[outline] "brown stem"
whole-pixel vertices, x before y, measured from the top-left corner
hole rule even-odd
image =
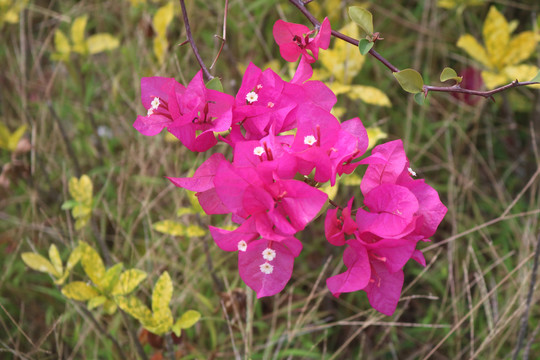
[[[195,43],[192,35],[187,12],[184,0],[180,0],[180,3],[183,16],[184,23],[186,31],[186,35],[194,53],[197,60],[207,80],[210,80],[214,78],[210,73],[203,61],[200,55],[197,47]]]
[[[438,86],[424,85],[423,88],[426,97],[429,91],[455,93],[463,93],[475,96],[481,96],[485,98],[490,98],[493,100],[492,95],[506,90],[510,88],[528,85],[539,84],[539,82],[520,82],[516,80],[511,83],[489,91],[482,91],[466,89],[462,88],[458,85],[448,86]],[[289,0],[289,2],[299,9],[299,10],[314,26],[319,27],[321,23],[306,9],[305,5],[307,2],[300,0]],[[369,52],[370,55],[374,57],[388,68],[391,72],[399,72],[400,70],[372,48]],[[331,34],[335,37],[347,42],[355,46],[358,46],[359,40],[353,38],[332,29]]]
[[[226,27],[227,23],[228,7],[229,0],[225,0],[224,12],[223,27],[223,34],[221,37],[217,35],[214,35],[221,40],[221,44],[217,54],[209,69],[211,69],[214,67],[217,61],[220,56],[225,44],[226,40]]]

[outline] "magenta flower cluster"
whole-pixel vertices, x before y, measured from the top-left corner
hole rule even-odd
[[[201,206],[207,214],[231,214],[233,222],[240,225],[233,231],[210,226],[210,231],[216,244],[225,251],[237,252],[239,272],[243,281],[256,292],[258,298],[279,293],[291,278],[294,260],[302,251],[302,244],[296,237],[317,215],[328,200],[328,195],[318,188],[327,181],[334,185],[338,176],[352,173],[361,163],[368,166],[360,187],[364,196],[363,207],[352,211],[353,198],[337,217],[339,208],[328,210],[325,222],[326,237],[331,244],[346,247],[343,259],[348,271],[327,279],[328,288],[335,295],[364,289],[372,306],[380,312],[391,315],[397,306],[403,283],[403,266],[411,258],[424,265],[426,261],[415,245],[431,236],[447,211],[435,191],[422,180],[414,180],[400,140],[374,147],[371,156],[361,159],[368,147],[367,133],[360,119],[354,118],[340,123],[330,112],[336,101],[336,96],[323,82],[310,80],[313,72],[310,64],[317,60],[319,49],[327,49],[330,41],[330,24],[326,18],[319,29],[311,30],[302,25],[277,21],[273,32],[283,58],[288,61],[300,61],[293,79],[287,82],[270,69],[264,71],[250,63],[235,97],[206,87],[200,71],[186,88],[171,78],[155,77],[141,79],[141,97],[148,114],[138,117],[133,126],[142,134],[152,136],[166,129],[192,151],[205,152],[221,141],[232,147],[232,162],[221,153],[214,153],[197,169],[192,177],[168,178],[177,186],[195,192]]]

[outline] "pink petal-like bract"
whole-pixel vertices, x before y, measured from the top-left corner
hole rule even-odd
[[[283,289],[289,280],[292,274],[294,262],[294,257],[290,250],[282,243],[270,241],[265,239],[259,239],[248,244],[246,251],[239,251],[238,256],[238,264],[240,277],[248,286],[256,292],[258,298],[275,295]],[[275,257],[271,260],[265,259],[262,253],[267,249],[272,249],[275,253]]]
[[[404,275],[402,270],[393,273],[389,273],[386,267],[382,262],[376,261],[371,263],[371,278],[367,286],[363,289],[366,293],[371,306],[378,311],[389,316],[393,315],[397,306],[400,296],[404,280]]]
[[[370,279],[371,269],[366,248],[360,244],[354,242],[353,240],[347,242],[348,246],[345,250],[343,256],[343,260],[347,270],[343,273],[328,278],[326,282],[329,289],[334,296],[339,297],[340,293],[352,292],[364,289],[368,284]]]

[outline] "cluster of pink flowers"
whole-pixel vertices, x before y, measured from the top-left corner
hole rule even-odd
[[[278,21],[274,27],[274,36],[285,60],[294,61],[302,57],[292,81],[287,82],[270,69],[263,71],[250,63],[235,97],[206,88],[200,71],[186,88],[171,78],[154,77],[141,79],[142,102],[147,110],[146,116],[139,116],[133,126],[144,135],[156,135],[165,128],[191,150],[201,152],[209,150],[220,141],[230,145],[233,155],[231,162],[221,153],[214,153],[197,169],[191,178],[169,178],[175,185],[195,192],[202,207],[207,214],[230,214],[239,227],[232,231],[210,226],[210,231],[217,245],[223,250],[238,252],[239,273],[243,281],[261,297],[273,295],[283,290],[292,275],[294,260],[302,251],[302,243],[294,236],[315,218],[329,197],[317,187],[326,181],[334,185],[338,176],[351,173],[360,163],[369,165],[361,186],[364,197],[364,209],[356,210],[356,222],[352,218],[352,199],[337,219],[338,208],[327,211],[325,231],[329,242],[337,246],[348,245],[343,255],[347,272],[327,279],[328,287],[335,296],[345,292],[365,290],[374,308],[386,314],[394,313],[403,282],[402,266],[411,258],[425,265],[421,252],[416,250],[416,244],[432,235],[446,212],[435,191],[421,180],[414,180],[409,176],[408,164],[401,142],[397,141],[378,146],[369,157],[360,160],[368,146],[367,132],[358,117],[340,123],[330,112],[336,101],[336,96],[323,82],[310,80],[312,73],[311,64],[317,60],[319,49],[327,49],[330,41],[330,24],[326,18],[320,28],[312,31],[305,26]]]

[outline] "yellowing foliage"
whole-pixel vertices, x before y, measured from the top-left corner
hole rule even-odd
[[[83,175],[80,179],[74,177],[70,179],[68,186],[69,192],[73,199],[67,201],[62,204],[62,209],[65,210],[71,209],[72,215],[76,220],[75,227],[76,231],[87,225],[91,217],[93,202],[93,185],[91,180],[87,175]]]
[[[6,125],[0,122],[0,148],[10,151],[14,151],[16,149],[17,145],[27,129],[26,125],[19,126],[12,134],[9,130]]]
[[[85,37],[85,31],[88,19],[88,15],[83,15],[76,18],[72,23],[70,30],[70,39],[59,29],[56,30],[54,37],[54,41],[56,52],[52,54],[51,59],[65,62],[69,62],[70,54],[73,52],[86,56],[96,54],[101,52],[116,49],[119,45],[119,39],[107,33],[99,33],[86,38]]]
[[[513,80],[528,81],[532,79],[538,71],[537,67],[533,65],[519,64],[534,54],[537,44],[537,39],[534,32],[530,31],[526,31],[511,37],[511,35],[516,26],[513,22],[509,23],[499,11],[493,5],[489,11],[484,23],[482,34],[483,32],[484,47],[472,35],[468,34],[463,35],[458,39],[457,46],[463,49],[474,59],[483,65],[482,78],[488,89],[492,89]]]
[[[167,51],[169,44],[166,35],[166,30],[173,18],[174,14],[174,9],[173,4],[174,3],[170,2],[165,5],[159,8],[152,19],[152,23],[156,36],[153,40],[153,50],[156,57],[160,65],[163,64]]]
[[[27,6],[28,0],[0,0],[0,30],[5,23],[15,24],[19,23],[19,15],[22,10]]]

